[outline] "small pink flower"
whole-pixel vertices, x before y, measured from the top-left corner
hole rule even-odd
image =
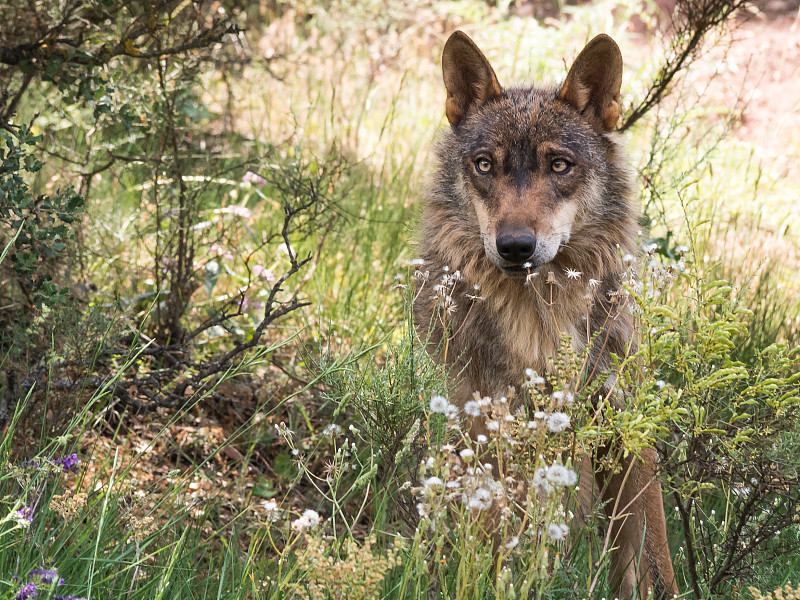
[[[270,270],[266,268],[261,265],[255,265],[252,269],[253,276],[258,277],[270,283],[274,283],[275,279],[274,274]]]
[[[262,187],[268,183],[265,178],[251,171],[247,171],[243,177],[241,181]]]
[[[232,214],[239,217],[245,218],[249,218],[252,216],[252,212],[246,207],[237,205],[225,207],[220,211],[227,213]]]

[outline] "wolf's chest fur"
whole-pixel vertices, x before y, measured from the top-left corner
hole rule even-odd
[[[507,278],[480,260],[462,265],[451,261],[454,267],[448,265],[450,272],[458,270],[465,278],[452,289],[456,309],[443,318],[432,288],[444,272],[444,263],[437,244],[448,240],[440,238],[427,245],[424,254],[429,281],[421,286],[415,307],[418,326],[421,332],[431,327],[431,344],[441,352],[444,336],[448,336],[447,359],[465,378],[470,389],[485,394],[503,394],[507,386],[519,384],[526,369],[531,368],[542,374],[554,372],[553,357],[557,354],[564,335],[570,336],[573,348],[580,352],[586,344],[588,310],[580,284],[569,287],[564,277],[552,275],[553,283],[546,283],[547,273],[536,275],[528,285],[523,280]]]

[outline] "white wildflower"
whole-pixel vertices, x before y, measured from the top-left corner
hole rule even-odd
[[[489,431],[499,431],[500,427],[500,425],[498,421],[494,420],[487,422],[486,426]]]
[[[601,280],[593,279],[589,279],[588,285],[590,289],[595,289],[600,286],[602,282]]]
[[[473,417],[477,417],[481,415],[481,409],[480,405],[477,401],[471,400],[464,405],[464,412],[468,415]]]
[[[466,449],[461,450],[459,454],[462,459],[467,460],[471,460],[474,455],[475,454],[473,450],[468,448],[464,448]]]
[[[582,274],[582,272],[568,268],[564,270],[566,274],[568,279],[579,279]]]
[[[482,488],[477,488],[470,497],[466,497],[466,501],[469,508],[479,510],[485,510],[490,508],[493,502],[491,493],[488,489]]]
[[[440,395],[436,395],[431,398],[430,404],[430,408],[431,412],[435,413],[446,414],[450,405],[446,398]]]
[[[563,541],[566,537],[569,531],[568,527],[564,524],[550,524],[548,531],[548,536],[551,540],[556,541]]]
[[[484,434],[480,434],[476,437],[476,441],[480,444],[486,443],[488,440],[487,436],[483,435]]]
[[[448,419],[455,419],[458,415],[459,410],[457,406],[450,404],[446,407],[445,413]]]
[[[323,431],[323,435],[330,437],[334,437],[340,435],[342,432],[342,428],[337,424],[328,424]]]
[[[511,549],[515,548],[518,544],[519,540],[518,536],[514,536],[508,540],[503,546],[507,549]]]
[[[562,412],[554,412],[548,417],[547,424],[548,428],[551,432],[556,433],[563,431],[570,425],[571,420],[569,416]]]
[[[573,486],[577,481],[577,474],[573,470],[558,464],[552,464],[547,470],[546,478],[552,485],[569,486]]]
[[[420,258],[416,258],[410,261],[410,266],[421,266],[425,264],[425,263],[424,259]]]
[[[424,485],[424,491],[435,488],[441,487],[445,484],[439,477],[433,476],[425,480]]]
[[[548,480],[548,467],[538,467],[534,473],[533,482],[538,491],[541,492],[549,493],[553,491],[553,487]]]
[[[320,523],[322,519],[316,511],[308,509],[303,512],[302,516],[292,522],[291,527],[293,531],[301,532],[308,528],[314,527]]]
[[[623,262],[628,263],[632,263],[635,259],[635,258],[632,254],[628,253],[626,253],[622,258]]]
[[[262,505],[266,513],[266,517],[269,521],[274,522],[278,520],[280,513],[277,502],[274,500],[268,500],[262,503]]]

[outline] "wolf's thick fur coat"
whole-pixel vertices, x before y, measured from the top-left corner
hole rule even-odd
[[[501,88],[487,59],[467,36],[458,31],[448,40],[442,58],[447,99],[446,112],[450,126],[439,133],[434,149],[436,163],[428,176],[418,247],[429,277],[419,285],[414,314],[418,329],[440,356],[448,335],[446,359],[459,378],[455,400],[463,405],[476,391],[481,395],[503,396],[509,385],[519,384],[527,367],[543,374],[553,373],[553,360],[564,334],[570,335],[577,350],[582,350],[598,332],[590,352],[589,374],[600,373],[610,365],[610,354],[625,355],[632,338],[632,319],[613,299],[622,286],[623,256],[636,254],[639,212],[634,201],[634,176],[614,130],[618,118],[622,60],[617,45],[607,35],[594,38],[577,58],[563,86]],[[613,519],[618,549],[613,552],[611,574],[618,597],[670,597],[677,592],[666,536],[662,499],[654,451],[646,451],[643,462],[624,464],[623,474],[595,474],[608,511],[628,505],[629,517]],[[447,317],[447,332],[438,316],[440,300],[431,288],[448,272],[459,271],[464,279],[451,291],[455,309]],[[587,282],[594,279],[593,302],[587,301]]]

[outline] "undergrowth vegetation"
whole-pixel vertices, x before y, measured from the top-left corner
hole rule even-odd
[[[502,82],[562,80],[566,62],[596,33],[609,32],[619,43],[626,61],[622,97],[629,116],[642,106],[669,55],[683,47],[657,28],[638,3],[566,5],[544,21],[518,15],[504,2],[168,2],[73,2],[0,6],[8,22],[36,24],[0,32],[0,71],[8,84],[0,102],[3,141],[0,192],[0,598],[500,598],[608,598],[612,523],[624,517],[626,506],[600,506],[582,515],[577,492],[593,483],[585,458],[599,453],[612,470],[651,446],[659,453],[671,551],[681,592],[691,598],[790,595],[800,572],[800,317],[795,192],[748,143],[732,136],[741,103],[718,107],[703,100],[709,81],[695,82],[684,64],[658,103],[624,133],[639,175],[645,219],[638,256],[625,256],[625,286],[616,299],[637,317],[636,344],[601,379],[613,382],[609,396],[596,403],[600,378],[586,382],[586,360],[565,337],[551,373],[526,372],[524,387],[457,406],[450,401],[449,374],[429,357],[411,322],[414,282],[426,269],[414,256],[413,225],[429,158],[426,144],[443,121],[444,95],[438,61],[446,34],[462,27],[485,49]],[[630,32],[633,13],[654,27],[644,38]],[[722,28],[705,35],[705,48],[727,44]],[[567,285],[582,286],[590,302],[596,288],[579,273]]]

